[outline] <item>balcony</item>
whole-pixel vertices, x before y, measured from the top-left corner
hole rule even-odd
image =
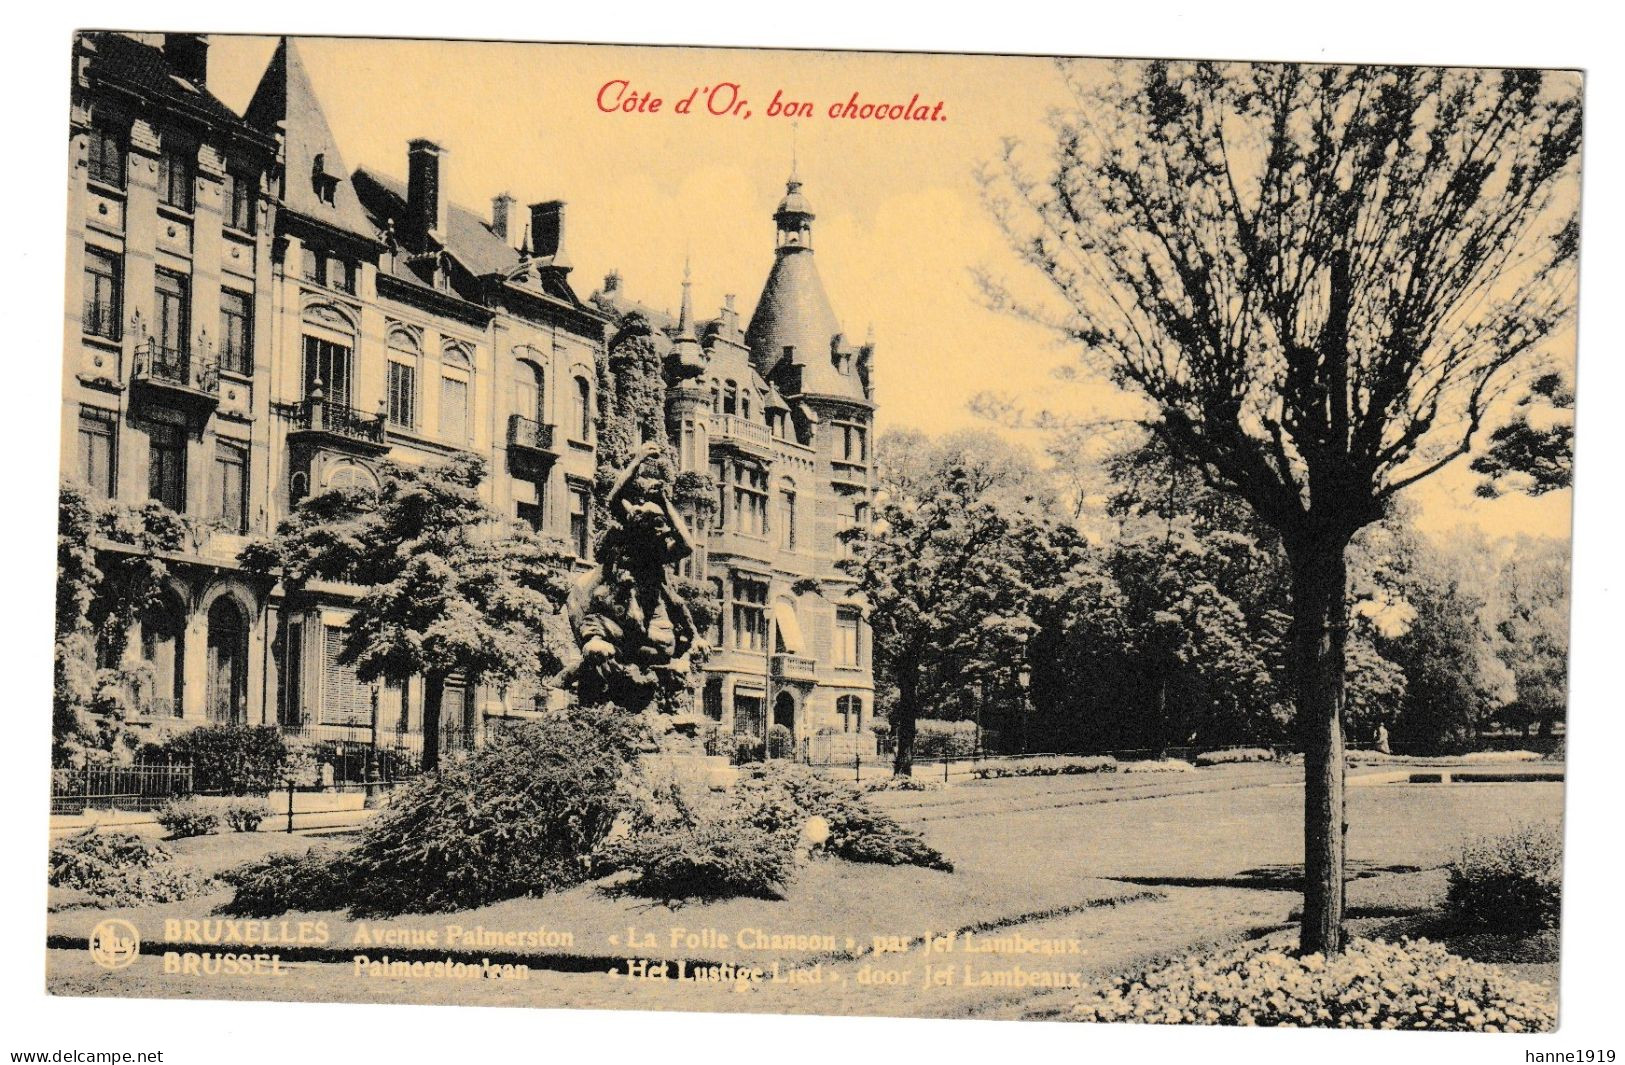
[[[517,414],[512,414],[508,421],[507,442],[510,467],[517,476],[534,475],[543,472],[557,457],[558,453],[555,447],[555,426]]]
[[[816,682],[817,663],[814,659],[803,656],[782,653],[772,656],[772,674],[775,679],[787,682],[799,682],[812,683]]]
[[[773,440],[766,426],[754,423],[735,415],[713,415],[710,422],[711,443],[715,446],[729,446],[737,448],[749,454],[771,460],[773,456]]]
[[[200,425],[217,408],[219,401],[219,374],[214,362],[179,348],[168,348],[151,338],[136,348],[132,365],[132,400],[178,409]]]
[[[296,428],[288,437],[290,443],[304,442],[367,455],[380,455],[388,449],[385,433],[385,417],[382,412],[366,413],[342,404],[329,402],[324,398],[321,388],[317,388],[304,401],[293,408],[291,416]]]

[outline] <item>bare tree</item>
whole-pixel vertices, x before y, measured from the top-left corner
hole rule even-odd
[[[1062,66],[1073,100],[1053,121],[1057,144],[1041,178],[1033,178],[1016,143],[984,175],[985,198],[1017,252],[1062,299],[1027,298],[984,276],[991,303],[1053,325],[1082,350],[1084,364],[1148,400],[1148,425],[1212,484],[1242,496],[1280,534],[1289,557],[1293,614],[1290,654],[1297,716],[1305,752],[1305,904],[1301,943],[1307,952],[1341,950],[1345,817],[1342,725],[1347,627],[1345,550],[1356,530],[1380,518],[1392,497],[1468,452],[1488,411],[1549,363],[1553,338],[1573,312],[1581,116],[1579,75],[1530,71],[1149,62]]]

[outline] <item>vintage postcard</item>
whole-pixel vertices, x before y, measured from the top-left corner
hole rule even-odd
[[[46,989],[63,995],[1503,1032],[1551,1032],[1558,1022],[1583,78],[1575,71],[677,48],[83,30],[72,38]]]

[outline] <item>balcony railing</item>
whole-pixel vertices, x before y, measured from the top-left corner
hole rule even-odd
[[[722,414],[712,416],[710,426],[713,442],[741,445],[758,452],[772,454],[772,437],[766,426],[751,422],[736,415]]]
[[[295,412],[294,419],[298,429],[325,433],[344,438],[382,446],[386,444],[385,431],[385,415],[381,412],[366,413],[344,405],[327,401],[318,388],[300,404]]]
[[[150,340],[138,347],[134,355],[133,374],[135,378],[165,386],[181,388],[205,394],[217,394],[219,386],[218,369],[212,361],[195,356],[183,348],[171,348],[160,344],[155,340]]]
[[[772,656],[772,673],[775,678],[788,681],[816,681],[817,660],[807,657],[783,653]]]
[[[555,454],[554,446],[555,426],[517,414],[510,415],[508,427],[508,447],[516,449],[521,449],[550,455]]]

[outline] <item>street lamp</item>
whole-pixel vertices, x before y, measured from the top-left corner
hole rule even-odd
[[[1017,680],[1021,693],[1021,724],[1020,733],[1021,753],[1025,755],[1027,746],[1027,721],[1030,711],[1030,694],[1031,672],[1030,666],[1024,659],[1017,674]]]

